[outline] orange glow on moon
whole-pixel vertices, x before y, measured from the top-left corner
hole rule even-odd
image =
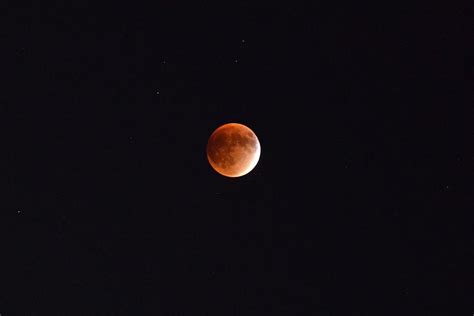
[[[261,151],[260,143],[254,132],[246,126],[238,123],[228,123],[219,127],[213,132],[209,138],[206,149],[208,161],[213,169],[223,176],[232,177],[239,177],[248,174],[257,164],[259,160]]]

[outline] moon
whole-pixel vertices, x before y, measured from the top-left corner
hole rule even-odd
[[[260,158],[261,148],[259,140],[254,132],[248,127],[242,124],[236,123],[227,123],[219,127],[210,135],[206,149],[208,161],[213,169],[220,174],[227,177],[240,177],[246,175],[255,168]]]

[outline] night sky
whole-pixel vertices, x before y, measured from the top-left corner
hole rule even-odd
[[[467,28],[461,21],[468,13],[431,4],[427,7],[360,6],[354,3],[259,5],[251,1],[212,3],[198,0],[191,5],[156,2],[147,6],[137,3],[105,5],[83,2],[78,7],[62,3],[16,7],[5,5],[0,22],[2,144],[0,226],[0,315],[471,315],[474,311],[474,240],[473,236],[474,174],[472,72],[461,37]],[[233,121],[249,126],[260,140],[262,151],[258,165],[247,176],[226,179],[210,168],[205,150],[208,137],[219,125]]]

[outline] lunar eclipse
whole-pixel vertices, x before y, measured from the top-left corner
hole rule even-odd
[[[209,138],[206,149],[208,161],[213,169],[220,174],[227,177],[240,177],[246,175],[255,168],[259,160],[261,151],[260,143],[255,133],[248,127],[242,124],[236,123],[228,123],[219,127],[213,132]]]

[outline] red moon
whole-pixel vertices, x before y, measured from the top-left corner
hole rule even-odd
[[[227,123],[217,128],[211,135],[208,141],[206,150],[208,160],[212,168],[220,174],[227,177],[239,177],[248,174],[257,164],[259,160],[261,151],[260,143],[254,132],[248,127],[242,124],[236,123]]]

